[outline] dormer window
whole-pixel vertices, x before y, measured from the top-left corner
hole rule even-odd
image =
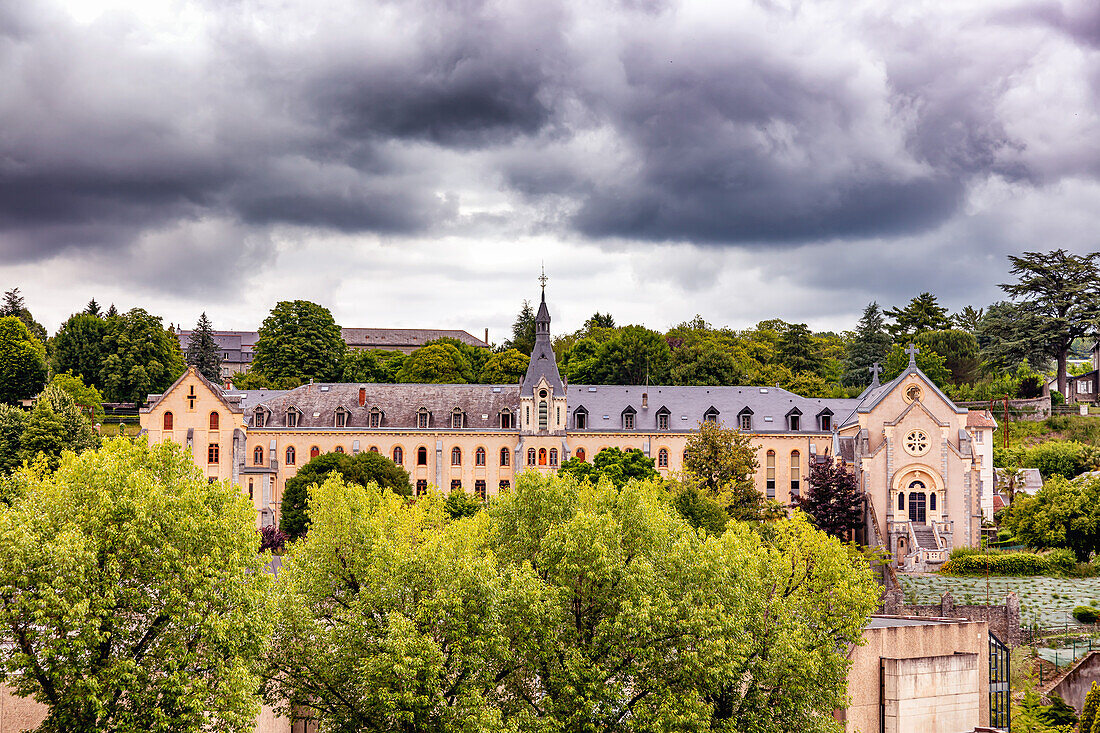
[[[379,407],[375,407],[370,410],[369,419],[369,424],[371,428],[380,428],[383,416],[382,412]]]
[[[715,407],[710,407],[704,414],[703,418],[704,422],[717,423],[720,413]]]
[[[463,412],[460,408],[457,407],[452,410],[451,421],[451,425],[452,429],[460,429],[464,427],[464,420],[465,416]]]
[[[741,431],[752,431],[752,421],[753,411],[749,408],[745,406],[738,415],[738,424]]]
[[[657,429],[661,431],[665,431],[669,430],[669,419],[670,413],[667,407],[662,407],[656,412]]]
[[[801,412],[797,407],[793,407],[786,415],[788,428],[792,432],[800,430]]]
[[[826,408],[819,413],[818,414],[819,429],[823,431],[830,431],[832,427],[832,418],[833,414],[831,410]]]
[[[347,411],[342,407],[335,410],[335,427],[340,428],[346,427],[347,423]]]
[[[578,430],[583,430],[587,429],[587,425],[588,411],[583,407],[578,407],[574,412],[574,427]]]
[[[264,427],[265,417],[263,408],[256,408],[254,415],[254,427],[260,428]]]
[[[800,428],[800,415],[794,414],[789,416],[788,420],[789,422],[789,429],[792,431],[798,431]]]
[[[513,429],[515,426],[513,413],[507,408],[503,408],[500,413],[500,429]]]
[[[287,410],[286,417],[286,421],[287,427],[296,428],[299,423],[299,411],[295,408],[292,407]]]
[[[622,425],[624,430],[635,430],[635,421],[636,411],[631,407],[627,407],[622,414]]]
[[[426,407],[421,407],[417,413],[417,427],[420,429],[428,429],[430,422],[430,414]]]

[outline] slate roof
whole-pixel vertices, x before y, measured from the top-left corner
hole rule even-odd
[[[417,429],[417,412],[423,406],[431,413],[429,429],[450,430],[452,410],[458,406],[465,414],[464,427],[468,429],[500,430],[499,413],[506,408],[518,416],[519,391],[517,385],[443,384],[361,384],[321,383],[301,386],[264,401],[261,406],[268,412],[264,427],[285,427],[288,408],[295,407],[300,414],[297,426],[301,428],[335,428],[335,411],[342,406],[348,413],[346,428],[368,428],[371,409],[377,406],[382,412],[381,429]],[[365,405],[359,406],[358,397],[360,388],[365,389]],[[248,424],[252,426],[255,418],[253,409],[246,413]]]
[[[257,405],[285,394],[288,390],[255,389],[257,390],[234,390],[226,391],[224,395],[226,400],[237,404],[245,411],[252,409]]]
[[[466,344],[477,347],[488,348],[489,344],[464,330],[444,329],[359,328],[342,328],[342,337],[349,347],[360,348],[394,349],[399,348],[419,348],[429,341],[444,337],[456,339]]]
[[[817,416],[826,410],[831,410],[834,424],[852,412],[858,403],[858,399],[832,399],[806,398],[780,388],[739,386],[665,386],[571,385],[568,394],[570,417],[568,424],[570,430],[574,430],[574,415],[579,407],[588,411],[588,431],[622,430],[622,413],[629,408],[636,410],[635,431],[657,430],[657,414],[664,408],[669,410],[669,431],[694,431],[711,408],[718,409],[720,422],[729,427],[739,427],[738,415],[747,408],[752,411],[752,432],[788,432],[786,417],[794,407],[801,413],[799,433],[820,433]],[[642,393],[648,394],[648,408],[642,408]]]
[[[547,382],[553,389],[556,395],[563,395],[564,389],[558,368],[549,333],[550,318],[544,294],[535,320],[536,328],[536,334],[534,346],[530,358],[530,362],[521,387],[521,394],[530,394],[541,379],[545,378]]]

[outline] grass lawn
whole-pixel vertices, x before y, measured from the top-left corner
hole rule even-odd
[[[1020,599],[1022,624],[1028,626],[1035,624],[1047,628],[1064,625],[1068,619],[1071,626],[1077,624],[1070,615],[1074,606],[1089,605],[1094,600],[1100,602],[1100,578],[1059,578],[1043,576],[1023,577],[991,576],[988,580],[988,597],[991,604],[1002,604],[1008,592],[1015,592]],[[944,592],[950,591],[958,604],[986,604],[986,577],[956,577],[936,575],[898,575],[907,603],[929,604],[938,602]]]

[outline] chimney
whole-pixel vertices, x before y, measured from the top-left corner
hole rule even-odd
[[[486,326],[485,331],[484,341],[487,345],[489,342],[489,330]]]
[[[641,405],[644,410],[648,407],[648,394],[643,391]]]
[[[358,403],[360,407],[365,406],[365,400],[366,392],[365,388],[361,387],[360,386],[358,396]]]

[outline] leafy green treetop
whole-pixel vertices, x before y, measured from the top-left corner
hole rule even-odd
[[[43,343],[32,334],[21,320],[14,316],[0,317],[0,403],[13,404],[33,396],[41,390],[47,375],[46,351]]]
[[[930,348],[920,348],[916,356],[916,363],[919,369],[934,383],[943,390],[950,381],[950,375],[945,365],[945,359]],[[900,345],[894,345],[888,353],[882,378],[883,383],[892,380],[908,368],[909,362],[908,350]]]
[[[586,329],[601,328],[615,328],[615,321],[611,313],[602,314],[597,311],[590,318],[586,320],[584,326]]]
[[[19,466],[22,460],[22,438],[29,415],[26,411],[21,408],[0,403],[0,476],[9,474]]]
[[[631,450],[625,452],[617,447],[600,450],[591,463],[574,457],[562,463],[558,473],[564,476],[571,476],[580,481],[584,481],[595,484],[605,477],[615,488],[621,488],[632,480],[644,480],[657,478],[658,474],[654,466],[654,460],[644,455],[641,451]]]
[[[433,344],[417,349],[406,357],[397,376],[398,382],[411,383],[463,384],[475,381],[475,373],[473,367],[459,349],[452,344]]]
[[[108,318],[103,345],[104,358],[100,372],[99,384],[106,400],[110,402],[132,402],[143,404],[149,394],[163,392],[182,374],[185,367],[177,336],[163,327],[160,317],[154,316],[138,307],[123,314]]]
[[[78,453],[99,446],[99,436],[93,428],[90,417],[82,413],[71,395],[59,384],[51,383],[38,397],[20,438],[22,459],[32,461],[43,455],[51,469],[58,465],[63,451],[68,450]]]
[[[304,383],[310,380],[329,382],[339,379],[346,348],[340,328],[327,308],[308,301],[280,301],[272,310],[259,329],[252,368],[275,382],[286,379],[296,379]]]
[[[181,448],[168,441],[157,446],[117,438],[98,451],[65,455],[56,473],[28,470],[20,473],[22,493],[0,509],[0,583],[5,599],[0,605],[0,627],[13,643],[0,649],[2,676],[18,695],[32,697],[48,707],[46,720],[38,730],[53,733],[64,731],[251,731],[258,709],[259,657],[271,630],[271,575],[264,570],[265,557],[258,554],[253,508],[240,492],[223,482],[208,482]]]
[[[682,479],[686,486],[695,488],[704,496],[719,503],[733,519],[750,520],[761,518],[764,511],[763,501],[755,486],[753,478],[759,465],[750,438],[738,430],[725,428],[717,422],[703,421],[696,432],[689,437],[685,450]]]
[[[902,341],[924,331],[949,329],[951,325],[947,310],[939,305],[936,296],[928,292],[924,292],[912,299],[905,308],[895,308],[886,310],[884,314],[894,322],[885,327],[895,341]]]
[[[802,372],[815,373],[819,371],[821,365],[815,348],[813,335],[805,324],[789,324],[780,335],[777,352],[777,357],[783,365],[790,369],[795,374]]]
[[[94,387],[85,385],[79,377],[66,373],[55,374],[46,387],[47,392],[52,387],[60,388],[71,397],[79,413],[85,416],[94,424],[103,424],[105,417],[101,394]]]
[[[0,305],[0,317],[14,316],[20,319],[26,326],[32,335],[45,345],[48,335],[45,328],[35,320],[25,305],[24,299],[19,293],[19,288],[14,288],[5,292],[3,301]]]
[[[52,340],[52,367],[55,374],[68,372],[81,379],[85,385],[99,388],[104,355],[104,341],[108,326],[107,321],[96,315],[82,313],[72,315],[63,324]]]
[[[519,384],[526,373],[530,361],[529,357],[515,349],[508,349],[490,355],[482,367],[478,379],[481,384]]]
[[[186,363],[195,367],[202,375],[215,384],[219,384],[221,380],[221,353],[215,340],[211,323],[203,311],[190,337],[186,352]]]

